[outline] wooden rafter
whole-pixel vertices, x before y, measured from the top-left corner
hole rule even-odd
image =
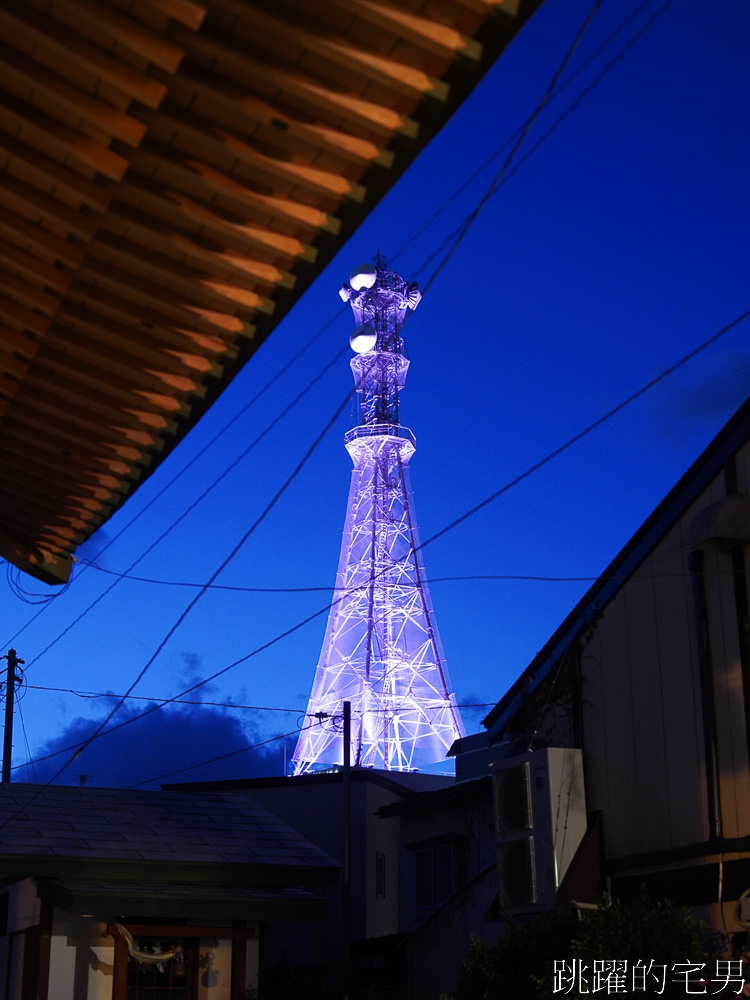
[[[66,578],[75,546],[92,533],[181,438],[360,221],[542,0],[216,0],[23,0],[0,0],[0,555],[49,583]]]

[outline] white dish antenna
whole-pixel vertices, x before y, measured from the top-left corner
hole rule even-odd
[[[372,288],[377,280],[377,270],[373,264],[362,264],[354,269],[350,276],[350,286],[356,291]]]
[[[363,324],[355,328],[350,337],[350,345],[353,351],[358,354],[364,354],[374,349],[377,341],[377,334],[374,328],[369,324]]]

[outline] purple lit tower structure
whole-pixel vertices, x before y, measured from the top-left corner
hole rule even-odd
[[[443,758],[454,740],[465,733],[451,685],[435,621],[422,558],[408,462],[416,447],[413,432],[399,422],[399,399],[409,365],[400,332],[408,309],[415,309],[421,298],[420,289],[386,268],[386,260],[378,254],[373,265],[357,267],[339,294],[352,305],[357,325],[350,341],[355,354],[351,361],[359,409],[359,423],[345,435],[345,445],[354,463],[334,598],[308,707],[308,726],[301,732],[293,758],[296,775],[343,761],[342,703],[351,702],[352,764],[397,771],[420,769]]]

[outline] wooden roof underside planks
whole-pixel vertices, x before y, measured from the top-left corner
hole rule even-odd
[[[542,0],[0,0],[0,556],[49,584],[67,580],[74,551],[116,510],[196,421],[502,51]]]

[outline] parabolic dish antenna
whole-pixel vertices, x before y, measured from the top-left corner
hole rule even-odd
[[[377,269],[371,264],[362,264],[354,269],[350,276],[350,286],[356,291],[372,288],[377,280]]]
[[[350,337],[350,347],[358,354],[363,354],[373,350],[376,345],[377,339],[377,334],[374,328],[369,324],[363,324],[355,328]]]

